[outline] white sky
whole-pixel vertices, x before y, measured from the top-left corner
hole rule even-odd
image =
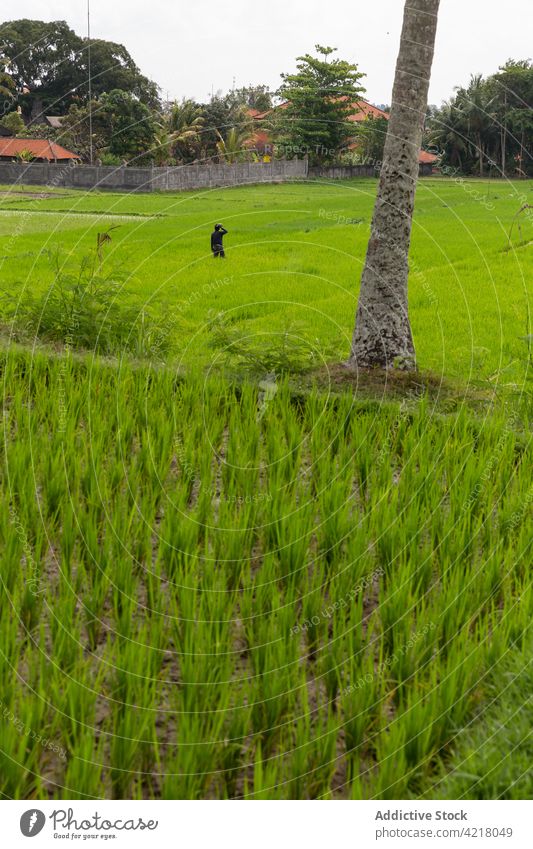
[[[160,85],[164,97],[176,98],[190,96],[205,100],[212,90],[231,88],[235,76],[237,86],[249,84],[268,84],[273,90],[280,84],[279,72],[293,70],[295,56],[312,51],[316,43],[338,47],[340,57],[357,63],[366,76],[367,99],[375,103],[390,103],[393,76],[404,4],[402,0],[269,0],[261,3],[250,0],[107,0],[91,0],[92,35],[125,44],[142,71]],[[533,57],[533,27],[532,0],[508,0],[503,4],[490,0],[441,0],[440,24],[429,102],[438,104],[452,94],[454,86],[468,82],[471,73],[492,73],[509,58],[521,59]],[[86,33],[87,0],[20,0],[1,13],[0,19],[31,18],[48,20],[65,19],[78,34]]]

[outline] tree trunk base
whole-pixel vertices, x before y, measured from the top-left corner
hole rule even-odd
[[[369,358],[352,354],[348,360],[342,363],[343,367],[352,371],[364,370],[367,371],[372,370],[409,372],[413,373],[418,371],[418,369],[415,355],[400,355],[386,362],[377,362],[374,356]]]

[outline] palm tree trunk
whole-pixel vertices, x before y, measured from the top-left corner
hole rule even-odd
[[[480,177],[483,177],[483,156],[482,137],[481,133],[478,133],[478,144],[479,166],[479,173]]]
[[[419,156],[426,111],[440,0],[406,0],[400,48],[397,64],[390,117],[378,192],[361,286],[349,365],[353,367],[402,367],[407,369],[416,367],[414,348],[408,313],[407,285],[408,277],[408,260],[416,186],[419,173]]]

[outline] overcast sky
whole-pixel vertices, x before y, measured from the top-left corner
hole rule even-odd
[[[312,51],[316,43],[338,47],[340,57],[357,63],[366,76],[367,99],[375,103],[389,103],[402,18],[403,0],[270,0],[261,3],[248,0],[227,0],[220,2],[201,0],[91,0],[92,36],[124,43],[142,71],[160,85],[164,97],[177,98],[189,96],[205,100],[212,90],[232,88],[234,77],[238,86],[249,84],[267,84],[274,90],[280,84],[279,72],[293,70],[295,56]],[[486,0],[441,0],[440,23],[429,102],[438,104],[450,96],[455,85],[467,83],[471,73],[492,73],[510,57],[517,59],[533,58],[532,0],[510,0],[500,5]],[[50,20],[65,19],[78,34],[86,33],[88,0],[19,0],[15,5],[9,5],[10,17]]]

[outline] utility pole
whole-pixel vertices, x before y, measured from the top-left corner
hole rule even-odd
[[[88,78],[89,100],[89,138],[90,160],[90,164],[93,165],[93,133],[92,110],[92,80],[91,57],[91,33],[90,10],[90,0],[87,0],[87,20],[88,42]]]

